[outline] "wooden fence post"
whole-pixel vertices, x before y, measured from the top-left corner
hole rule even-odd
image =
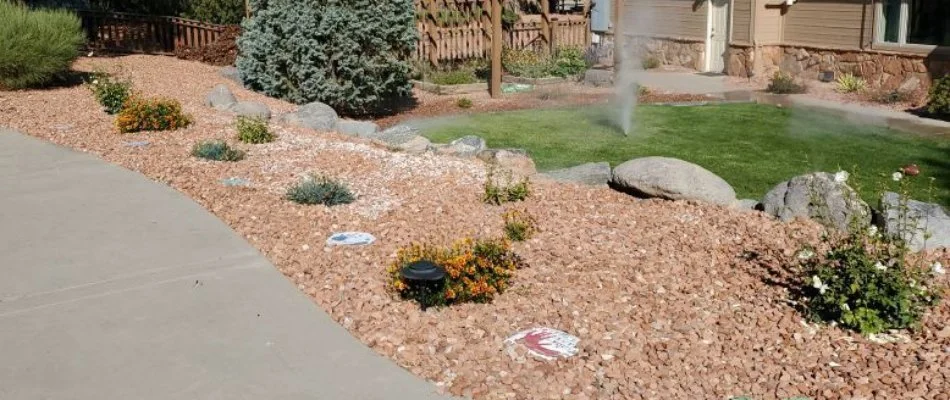
[[[482,48],[481,56],[483,57],[487,54],[491,54],[492,28],[491,20],[492,0],[482,0],[481,3],[482,12],[481,21],[481,26],[484,37],[484,42],[488,46]]]
[[[503,36],[502,27],[502,5],[500,0],[492,0],[491,17],[492,30],[491,53],[491,71],[490,94],[492,98],[497,98],[501,96],[502,65],[501,61],[502,51]]]
[[[549,51],[553,51],[552,30],[552,25],[550,19],[550,0],[541,0],[541,35],[544,41],[547,46]]]

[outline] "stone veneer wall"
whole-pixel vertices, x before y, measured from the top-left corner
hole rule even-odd
[[[624,44],[627,49],[637,56],[642,58],[649,57],[657,57],[663,65],[669,65],[680,66],[700,70],[704,69],[704,58],[705,44],[701,41],[682,39],[650,38],[645,37],[632,37],[627,39]]]
[[[938,77],[950,72],[950,59],[936,60],[924,55],[871,51],[815,49],[795,46],[763,46],[758,48],[731,46],[728,66],[730,75],[748,77],[751,71],[757,76],[770,76],[779,70],[802,78],[817,79],[821,71],[834,71],[837,75],[852,73],[867,80],[870,86],[887,90],[899,90],[909,92],[926,90],[931,85],[931,77]]]

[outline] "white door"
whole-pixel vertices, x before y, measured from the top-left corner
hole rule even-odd
[[[729,36],[729,12],[730,0],[709,0],[708,31],[706,43],[706,71],[711,72],[720,73],[725,71],[725,61],[727,56]]]

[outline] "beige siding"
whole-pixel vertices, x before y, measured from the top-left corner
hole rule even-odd
[[[624,6],[623,31],[627,34],[697,40],[704,42],[707,30],[708,6],[705,1],[698,5],[695,0],[624,0]]]
[[[800,0],[794,6],[790,7],[785,17],[784,23],[783,42],[792,45],[798,45],[828,47],[848,49],[857,49],[861,47],[862,39],[864,34],[865,0]]]
[[[752,6],[753,0],[733,0],[732,17],[732,33],[731,42],[738,44],[748,44],[751,42],[750,33]]]
[[[772,0],[755,0],[754,21],[754,39],[757,44],[766,45],[779,44],[782,40],[782,28],[783,20],[780,8],[770,7],[765,7]]]

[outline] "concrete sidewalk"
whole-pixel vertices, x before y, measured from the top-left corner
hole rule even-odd
[[[0,399],[22,400],[41,399],[95,400],[294,399],[360,400],[381,399],[440,399],[433,385],[413,376],[358,342],[284,278],[267,260],[220,221],[176,191],[119,167],[13,132],[0,130]]]

